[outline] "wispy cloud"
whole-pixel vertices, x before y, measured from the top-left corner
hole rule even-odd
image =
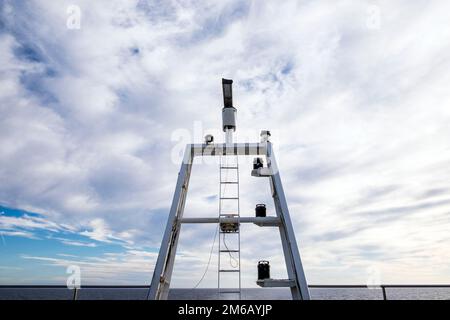
[[[14,231],[4,230],[0,230],[0,236],[7,236],[22,237],[32,239],[39,239],[33,233],[24,231]]]
[[[64,227],[46,219],[41,217],[32,216],[25,214],[20,217],[8,216],[4,215],[0,216],[0,229],[14,229],[18,228],[30,230],[34,230],[39,229],[46,230],[54,232],[63,231],[72,231]]]
[[[97,244],[92,242],[88,242],[78,241],[73,240],[64,238],[55,238],[53,237],[52,239],[58,240],[62,242],[63,244],[72,246],[89,247],[93,247],[91,248],[97,247]]]
[[[104,220],[100,219],[94,219],[89,223],[90,231],[86,230],[79,233],[84,236],[85,236],[97,241],[109,243],[120,241],[118,242],[126,242],[132,245],[132,242],[125,240],[113,235],[113,233],[107,225]],[[130,236],[129,231],[125,231],[120,234],[125,238]]]
[[[148,283],[151,278],[151,271],[153,268],[157,254],[155,253],[134,250],[121,253],[106,253],[97,257],[74,257],[70,256],[54,257],[24,255],[22,258],[28,260],[40,261],[55,267],[61,270],[66,270],[67,266],[75,265],[79,266],[81,270],[81,280],[83,284],[137,284]],[[48,280],[59,280],[58,275],[54,278]]]
[[[74,246],[95,247],[100,243],[111,244],[131,245],[134,243],[128,239],[133,237],[133,230],[128,230],[117,233],[113,232],[102,219],[95,219],[90,222],[88,226],[72,226],[65,224],[59,224],[52,221],[45,217],[36,214],[32,214],[15,210],[16,212],[20,212],[20,216],[12,216],[2,211],[0,217],[0,233],[2,236],[17,237],[21,237],[38,240],[44,238],[58,241],[66,245]],[[90,239],[96,242],[85,241]]]

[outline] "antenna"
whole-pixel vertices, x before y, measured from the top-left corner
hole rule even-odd
[[[231,108],[233,107],[232,94],[232,88],[233,80],[226,79],[222,79],[223,94],[224,100],[224,108]]]
[[[229,79],[222,79],[223,96],[224,100],[224,106],[222,110],[223,130],[225,133],[225,139],[227,144],[231,144],[233,141],[232,137],[232,133],[236,130],[236,115],[237,109],[233,107],[232,86],[233,80]]]

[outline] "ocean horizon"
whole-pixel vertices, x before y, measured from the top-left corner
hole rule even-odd
[[[73,291],[65,288],[0,288],[0,300],[73,300]],[[383,300],[382,290],[378,288],[371,289],[367,288],[310,288],[311,299],[316,300]],[[78,290],[77,300],[145,300],[148,289],[144,288],[83,288]],[[387,300],[450,300],[450,288],[386,288]],[[216,288],[197,289],[178,288],[170,289],[169,296],[169,300],[236,300],[240,297],[236,294],[223,293],[219,296]],[[242,300],[291,300],[290,289],[282,288],[244,288],[242,291]]]

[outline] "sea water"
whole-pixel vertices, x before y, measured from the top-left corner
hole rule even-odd
[[[73,291],[63,288],[59,289],[49,288],[48,289],[0,288],[0,300],[41,300],[46,299],[69,300],[73,299]],[[78,291],[77,299],[82,300],[141,300],[146,299],[148,289],[142,288],[105,288],[99,289],[83,288]],[[381,289],[370,289],[366,288],[348,289],[323,289],[314,288],[310,289],[311,299],[326,300],[378,300],[383,298]],[[423,299],[428,300],[443,299],[450,300],[450,288],[388,288],[386,291],[388,299],[394,300]],[[222,294],[219,296],[216,289],[171,289],[169,295],[169,299],[174,300],[216,300],[214,299],[233,300],[239,298],[237,294]],[[282,288],[267,288],[261,289],[257,288],[253,289],[242,289],[242,299],[247,300],[291,300],[290,289]]]

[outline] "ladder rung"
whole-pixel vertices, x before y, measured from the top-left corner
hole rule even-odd
[[[219,290],[219,293],[229,294],[230,293],[241,293],[241,291],[235,290]]]
[[[222,197],[219,199],[224,200],[239,200],[239,198],[237,197]]]
[[[239,250],[220,250],[220,252],[228,252],[226,253],[231,252],[239,252]]]
[[[227,182],[224,181],[219,182],[222,184],[236,184],[240,183],[236,181],[229,182],[231,181],[225,181]]]
[[[238,169],[237,165],[236,167],[234,166],[233,166],[221,166],[220,169]]]
[[[240,272],[240,269],[222,269],[220,270],[218,271],[220,272]]]

